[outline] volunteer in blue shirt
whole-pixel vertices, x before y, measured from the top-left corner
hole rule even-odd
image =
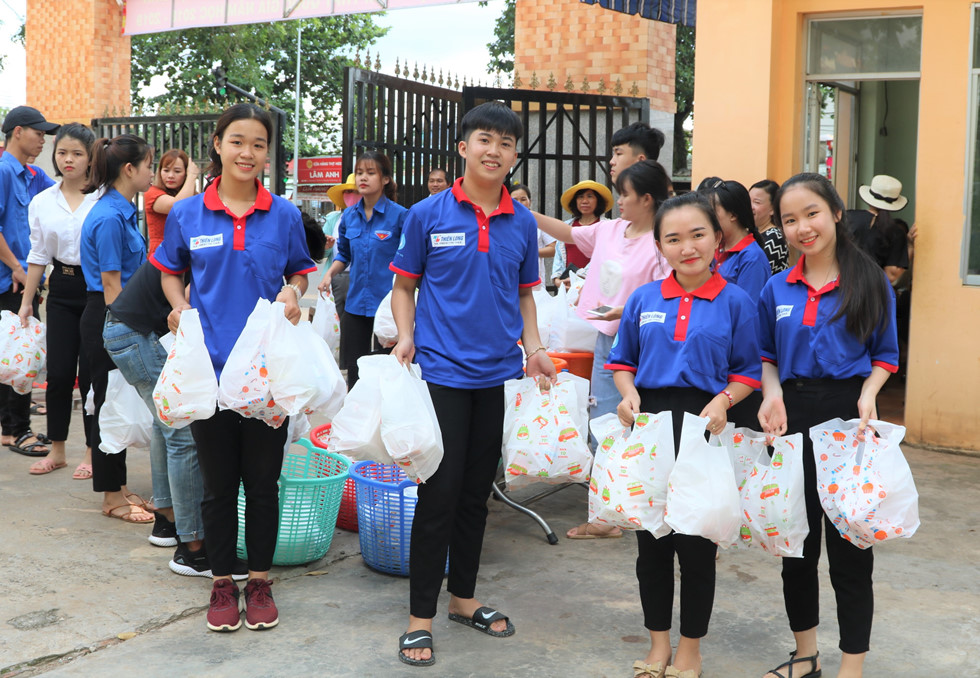
[[[532,289],[539,282],[536,222],[529,211],[512,200],[503,184],[517,157],[517,143],[523,131],[519,117],[503,103],[491,102],[473,108],[463,117],[458,152],[466,162],[465,175],[449,189],[419,202],[411,209],[391,270],[397,274],[392,293],[392,310],[400,338],[392,352],[403,364],[416,360],[427,383],[442,433],[445,453],[437,472],[419,488],[411,539],[410,564],[410,615],[407,632],[399,639],[398,659],[410,665],[427,666],[434,663],[432,626],[449,552],[449,619],[496,637],[513,636],[514,626],[505,615],[477,601],[475,592],[491,485],[501,457],[504,404],[503,382],[522,375],[521,339],[527,354],[527,377],[555,378],[554,366],[539,338]]]
[[[0,309],[18,313],[22,302],[22,288],[26,281],[27,255],[30,249],[28,207],[31,199],[41,187],[34,183],[38,174],[27,163],[43,151],[45,134],[55,134],[60,125],[47,122],[41,113],[32,107],[18,105],[3,118],[2,130],[5,136],[5,151],[0,157]],[[13,451],[27,456],[44,457],[50,450],[31,430],[30,412],[31,394],[17,394],[10,385],[0,385],[0,427],[2,431],[2,443]],[[30,301],[36,316],[38,301],[36,294]]]
[[[316,269],[308,253],[301,215],[297,208],[284,199],[270,194],[257,179],[266,162],[273,129],[270,113],[252,104],[235,104],[219,117],[211,143],[209,174],[217,178],[202,193],[175,203],[168,216],[163,241],[149,261],[162,271],[162,287],[173,309],[167,324],[176,332],[182,310],[193,307],[198,310],[212,363],[219,378],[230,353],[258,299],[283,302],[285,316],[294,324],[300,320],[299,300],[307,287],[307,274]],[[239,486],[245,485],[245,539],[248,555],[248,582],[244,590],[246,628],[257,630],[277,626],[279,618],[268,577],[277,540],[279,516],[278,485],[288,427],[272,428],[259,419],[249,419],[232,410],[218,410],[211,418],[191,423],[205,490],[202,512],[206,548],[214,581],[207,618],[208,629],[231,632],[241,627],[238,587],[232,579],[236,563]],[[189,270],[191,279],[189,303],[185,298],[183,273]]]
[[[876,396],[890,374],[898,370],[898,349],[893,291],[881,269],[850,240],[842,199],[827,179],[817,174],[799,174],[784,183],[777,196],[776,213],[789,243],[802,253],[796,266],[771,278],[759,300],[760,341],[763,364],[763,403],[758,416],[764,431],[774,435],[802,433],[806,507],[809,527],[802,558],[782,558],[782,573],[785,604],[797,647],[789,660],[767,675],[818,676],[821,670],[817,643],[818,607],[818,563],[821,547],[821,528],[825,530],[831,582],[836,595],[842,657],[839,675],[861,675],[865,654],[869,650],[873,611],[873,549],[862,550],[844,539],[822,510],[817,491],[815,463],[809,429],[827,420],[860,418],[862,432],[870,419],[877,419]]]
[[[673,271],[668,278],[640,286],[628,299],[606,369],[614,370],[614,380],[622,398],[617,410],[622,424],[631,426],[637,413],[671,410],[675,452],[679,447],[684,412],[709,418],[708,429],[716,434],[725,426],[729,409],[760,385],[761,363],[756,353],[758,347],[756,305],[744,291],[710,270],[714,254],[723,234],[713,208],[702,195],[691,193],[667,200],[657,211],[653,236]],[[660,678],[664,675],[701,675],[700,639],[707,634],[715,588],[715,544],[703,537],[670,533],[658,539],[646,531],[637,531],[638,556],[636,566],[645,626],[650,633],[651,648],[647,656],[633,665],[636,678]],[[673,657],[670,636],[673,605],[675,553],[681,566],[680,639]]]
[[[357,359],[377,348],[373,335],[374,316],[380,303],[392,288],[392,276],[388,268],[398,247],[407,210],[396,203],[396,189],[390,161],[385,154],[375,151],[368,151],[357,158],[354,171],[355,182],[360,198],[358,202],[344,211],[338,228],[334,261],[326,271],[317,288],[324,295],[329,292],[332,277],[350,266],[349,284],[341,324],[340,346],[341,366],[347,370],[348,388],[353,387],[358,378]]]
[[[114,365],[104,348],[102,337],[107,305],[112,303],[145,258],[145,242],[138,227],[136,206],[132,202],[137,193],[148,190],[153,177],[152,149],[141,137],[126,134],[110,139],[97,139],[94,144],[89,178],[84,193],[103,192],[86,217],[81,230],[80,259],[87,290],[87,300],[79,322],[80,336],[89,364],[95,410],[90,427],[94,491],[104,493],[102,511],[105,516],[135,523],[153,522],[153,516],[145,500],[127,490],[126,453],[106,454],[100,448],[99,414],[105,399],[108,376]]]
[[[749,191],[737,181],[716,180],[700,191],[710,199],[723,232],[723,238],[716,255],[717,269],[726,280],[742,288],[755,301],[771,274],[771,267],[762,246],[762,239],[755,224]]]

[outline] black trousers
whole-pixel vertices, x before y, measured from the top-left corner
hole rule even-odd
[[[842,538],[822,509],[817,492],[816,469],[809,429],[813,426],[837,417],[847,420],[858,417],[857,401],[860,395],[863,379],[856,378],[847,380],[788,380],[782,384],[784,400],[788,418],[787,434],[802,433],[806,508],[810,533],[805,540],[802,558],[782,558],[782,573],[784,599],[791,629],[796,632],[812,629],[819,624],[818,562],[821,550],[821,527],[825,530],[831,582],[835,592],[840,636],[839,648],[846,653],[859,654],[869,651],[874,602],[872,577],[874,556],[871,548],[862,550]]]
[[[442,433],[445,453],[437,472],[418,488],[418,499],[412,528],[410,558],[410,611],[413,616],[427,618],[435,617],[448,551],[449,561],[448,592],[461,598],[473,598],[479,566],[488,511],[487,503],[501,456],[504,404],[504,385],[479,389],[460,389],[428,383],[428,385]]]
[[[195,440],[204,487],[204,499],[201,506],[206,546],[212,571],[215,576],[231,575],[237,558],[238,514],[239,485],[243,484],[246,498],[245,523],[245,541],[250,571],[264,572],[271,568],[278,534],[279,516],[279,495],[278,484],[288,432],[288,420],[278,429],[271,428],[260,420],[245,418],[232,410],[219,410],[210,419],[191,422],[191,431]]]
[[[755,390],[744,399],[728,410],[727,419],[737,427],[743,427],[752,429],[757,431],[761,429],[758,419],[758,412],[762,404],[762,395],[760,390]]]
[[[0,387],[0,428],[3,436],[11,436],[17,438],[31,430],[30,410],[31,404],[31,393],[23,394],[17,394],[11,386],[2,383]],[[22,293],[8,290],[0,295],[0,310],[6,310],[17,314],[21,306],[22,300]],[[36,295],[33,304],[34,317],[38,317],[38,300]]]
[[[666,631],[671,628],[674,591],[674,559],[675,553],[680,567],[681,592],[680,597],[680,634],[688,638],[701,638],[707,634],[714,598],[716,571],[715,564],[716,544],[701,537],[671,533],[658,539],[646,531],[637,531],[638,554],[636,568],[645,627],[651,631]],[[654,413],[670,409],[672,414],[675,454],[679,448],[684,412],[699,414],[714,395],[694,388],[666,388],[662,389],[638,389],[641,400],[641,411]]]
[[[94,404],[94,412],[89,425],[89,439],[92,448],[93,488],[94,492],[110,492],[119,491],[127,482],[126,451],[115,454],[106,454],[99,449],[101,438],[99,426],[99,414],[104,403],[106,394],[108,374],[115,366],[104,347],[103,336],[106,309],[103,292],[88,292],[86,304],[81,316],[79,325],[82,343],[89,366]]]
[[[341,367],[347,370],[347,378],[348,390],[352,389],[359,377],[359,371],[357,365],[357,358],[374,353],[390,353],[392,349],[382,349],[375,338],[373,332],[374,317],[362,316],[345,311],[341,317],[340,351],[341,359]]]
[[[86,285],[80,267],[66,267],[71,270],[77,269],[76,275],[65,275],[63,266],[56,262],[48,283],[49,289],[47,300],[47,389],[46,396],[47,418],[47,436],[54,441],[67,441],[72,410],[74,385],[77,376],[79,393],[84,398],[90,387],[91,379],[87,357],[82,349],[81,332],[81,318],[86,305]],[[91,417],[83,412],[83,421],[87,446],[91,445],[90,433]]]

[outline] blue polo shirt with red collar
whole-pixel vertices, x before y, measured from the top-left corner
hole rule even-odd
[[[522,353],[517,343],[524,327],[519,307],[519,290],[539,284],[536,221],[523,205],[515,204],[504,186],[497,209],[488,215],[467,197],[460,178],[451,188],[412,206],[405,221],[400,246],[389,269],[397,274],[419,281],[415,334],[416,358],[425,380],[440,385],[471,389],[497,386],[522,375]]]
[[[82,225],[80,243],[80,260],[87,288],[91,292],[104,292],[101,273],[119,271],[121,285],[125,285],[146,258],[146,243],[139,229],[136,206],[114,188],[109,187],[90,210]]]
[[[763,288],[771,275],[771,266],[765,252],[758,244],[753,235],[749,234],[730,249],[716,255],[718,270],[725,280],[736,285],[746,291],[753,301],[757,300]]]
[[[28,188],[33,177],[28,165],[22,165],[13,153],[5,152],[0,157],[0,233],[26,273],[27,267],[26,258],[30,248],[29,234],[28,207],[32,194]],[[9,291],[12,285],[12,269],[0,261],[0,294]]]
[[[835,280],[816,291],[803,276],[805,256],[801,256],[795,267],[773,276],[763,290],[758,303],[761,355],[763,361],[778,364],[780,382],[792,379],[844,379],[869,376],[873,366],[879,366],[892,373],[897,372],[899,354],[895,316],[895,296],[889,284],[889,303],[887,311],[887,327],[877,328],[865,342],[860,341],[846,329],[844,316],[830,322],[840,304],[839,280]]]
[[[639,388],[693,387],[709,393],[719,393],[731,382],[740,382],[758,389],[761,385],[761,363],[756,352],[758,342],[755,304],[743,290],[727,282],[717,272],[699,288],[687,293],[676,280],[674,272],[666,279],[645,284],[633,292],[625,305],[620,326],[605,368],[612,370],[627,370],[635,373],[635,385]]]
[[[338,232],[334,260],[350,264],[350,283],[345,305],[346,310],[357,315],[373,317],[380,303],[392,288],[390,266],[400,242],[403,224],[408,210],[382,196],[374,206],[370,221],[365,216],[363,198],[343,212]]]
[[[191,270],[190,304],[199,311],[206,343],[218,378],[229,355],[258,299],[263,298],[273,301],[281,290],[285,277],[309,274],[317,269],[308,251],[300,212],[295,206],[278,196],[272,196],[258,181],[256,201],[243,216],[236,216],[226,209],[217,192],[221,180],[219,176],[204,192],[175,203],[166,220],[164,240],[150,257],[150,262],[162,272],[179,275]]]

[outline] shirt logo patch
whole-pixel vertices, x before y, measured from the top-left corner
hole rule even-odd
[[[444,233],[442,234],[434,234],[430,235],[432,247],[459,247],[465,245],[466,233]]]
[[[405,247],[406,243],[406,238],[404,232],[401,236],[398,249],[401,250]]]
[[[378,239],[382,241],[386,240],[392,235],[391,231],[384,231],[380,230],[375,232],[375,234]]]
[[[793,309],[793,305],[777,305],[776,310],[776,319],[777,321],[789,316],[790,316]]]
[[[666,317],[666,312],[643,312],[640,316],[640,320],[639,324],[641,327],[646,324],[653,322],[664,324]]]
[[[223,234],[219,234],[207,236],[198,236],[190,238],[190,249],[194,250],[213,247],[218,247],[223,245]]]

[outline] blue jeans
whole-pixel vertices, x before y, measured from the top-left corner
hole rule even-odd
[[[196,446],[189,427],[174,429],[163,425],[158,419],[152,393],[168,356],[155,333],[142,334],[113,318],[110,311],[104,326],[103,338],[107,352],[124,377],[137,391],[154,414],[154,423],[150,451],[154,503],[161,508],[173,507],[178,537],[184,542],[205,538],[200,505],[203,498],[203,483],[198,461]]]
[[[589,418],[594,419],[605,414],[616,412],[617,407],[622,398],[613,380],[613,371],[604,369],[609,356],[615,336],[610,336],[598,331],[594,352],[594,357],[591,381],[591,395],[595,403],[590,407]],[[590,440],[593,450],[597,449],[597,442],[590,432]]]

